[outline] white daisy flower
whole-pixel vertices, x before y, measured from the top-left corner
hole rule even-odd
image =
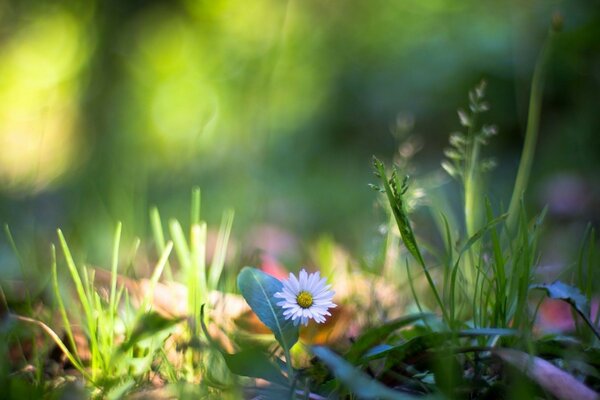
[[[311,318],[320,324],[326,320],[325,316],[331,316],[327,309],[337,307],[332,301],[335,292],[330,290],[331,285],[326,285],[326,278],[321,278],[319,272],[308,274],[303,268],[298,279],[291,272],[288,280],[283,280],[283,290],[274,294],[273,296],[284,300],[276,304],[285,310],[283,314],[287,320],[291,318],[294,322],[294,325],[301,323],[306,326]]]

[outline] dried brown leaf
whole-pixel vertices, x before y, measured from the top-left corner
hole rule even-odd
[[[586,400],[596,400],[600,399],[600,395],[572,376],[549,362],[538,357],[527,354],[517,350],[503,348],[494,350],[494,354],[508,364],[524,372],[528,377],[557,398],[561,400],[569,400],[573,399]]]

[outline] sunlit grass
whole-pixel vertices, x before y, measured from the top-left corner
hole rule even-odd
[[[384,212],[380,229],[364,228],[375,244],[370,251],[345,250],[326,234],[302,255],[307,265],[287,265],[272,254],[244,254],[241,258],[230,257],[240,238],[232,237],[234,211],[223,209],[218,230],[209,225],[199,187],[193,187],[188,208],[176,210],[179,218],[161,213],[161,205],[135,208],[146,200],[133,189],[111,188],[109,196],[132,213],[144,215],[150,229],[137,238],[129,235],[135,228],[117,221],[108,235],[100,234],[107,248],[95,249],[101,260],[92,262],[80,243],[90,231],[103,232],[95,219],[98,209],[87,209],[52,236],[26,242],[5,226],[7,245],[20,269],[22,282],[3,280],[0,292],[0,384],[7,398],[61,397],[118,399],[133,396],[159,398],[343,399],[490,398],[598,398],[600,363],[598,289],[593,279],[598,263],[596,230],[589,225],[572,265],[562,266],[557,282],[538,275],[547,209],[532,210],[525,202],[541,118],[542,84],[550,54],[545,46],[533,75],[523,151],[511,190],[499,199],[488,194],[494,178],[487,145],[497,129],[488,123],[484,80],[468,92],[468,107],[457,111],[462,132],[451,134],[441,169],[423,177],[411,161],[422,145],[404,136],[391,167],[374,157],[374,201]],[[293,125],[319,109],[330,88],[322,84],[334,68],[332,62],[312,63],[317,39],[300,40],[309,33],[323,34],[325,27],[307,24],[307,15],[327,9],[302,8],[295,14],[293,1],[279,4],[264,0],[243,12],[235,1],[182,5],[190,14],[154,6],[138,15],[120,48],[129,56],[113,62],[127,77],[107,98],[116,103],[108,122],[120,152],[116,166],[100,165],[101,171],[139,161],[141,174],[162,169],[165,160],[182,166],[199,155],[213,159],[233,148],[246,157],[240,164],[247,165],[262,157],[259,140],[293,131]],[[74,132],[79,110],[70,107],[89,53],[82,23],[61,12],[25,25],[8,43],[6,90],[1,96],[15,95],[15,102],[0,98],[1,130],[31,129],[6,149],[6,176],[31,191],[41,189],[74,166],[68,156],[78,148],[64,145]],[[549,333],[538,322],[547,298],[562,302],[574,328]],[[54,93],[52,106],[65,111],[44,119],[39,116],[47,90]],[[253,180],[253,170],[239,170],[237,179],[245,185],[270,185]],[[51,140],[55,148],[34,144],[19,153],[14,148],[42,137]],[[56,163],[31,155],[46,148],[55,149]],[[202,30],[215,30],[219,46],[200,40]],[[32,80],[22,80],[8,69],[24,64]],[[457,208],[445,190],[434,190],[445,184],[460,194]],[[418,9],[444,14],[444,2],[435,2]],[[130,186],[143,185],[125,173],[118,176]],[[39,133],[42,119],[52,129]],[[247,198],[248,209],[261,205]],[[266,24],[257,16],[269,17],[274,23]],[[31,173],[34,163],[44,174]],[[21,124],[30,115],[35,124]],[[298,278],[287,270],[302,270]],[[300,213],[292,206],[283,213]],[[452,179],[440,178],[444,169]],[[214,181],[224,179],[217,170]]]

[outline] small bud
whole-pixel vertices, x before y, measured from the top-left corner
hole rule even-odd
[[[448,148],[444,150],[444,152],[445,156],[453,160],[461,160],[464,158],[462,154],[455,150],[450,148]]]
[[[485,88],[486,90],[487,83],[486,81],[482,79],[478,86],[475,89],[477,95],[479,99],[482,99],[485,95]]]
[[[478,99],[477,96],[477,94],[475,90],[471,90],[470,92],[469,90],[469,98],[470,104],[476,104]]]
[[[459,174],[456,168],[448,162],[447,161],[443,161],[441,164],[442,168],[452,177],[454,178],[458,178]]]
[[[482,132],[485,137],[491,137],[497,134],[498,132],[498,130],[496,126],[494,125],[484,125],[482,129]]]
[[[471,119],[465,111],[461,109],[459,109],[458,112],[459,119],[462,126],[469,127],[471,126]]]
[[[481,169],[483,172],[487,172],[495,168],[497,164],[495,160],[493,159],[486,159],[481,162]]]
[[[489,103],[485,102],[482,102],[478,104],[478,112],[484,112],[489,110]]]
[[[449,139],[450,144],[455,147],[459,148],[465,145],[466,144],[466,140],[463,134],[459,132],[451,134],[451,135]]]

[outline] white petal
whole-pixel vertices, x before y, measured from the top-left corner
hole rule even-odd
[[[299,279],[300,291],[306,290],[307,286],[307,273],[305,269],[302,269],[299,274]]]
[[[291,281],[289,280],[285,280],[284,282],[283,280],[283,285],[282,292],[295,293],[293,285]]]
[[[297,294],[297,292],[293,290],[292,289],[292,288],[284,286],[282,291],[281,293],[287,294],[292,296],[296,296]]]
[[[298,279],[295,277],[293,273],[290,273],[289,275],[289,279],[290,287],[292,290],[292,292],[298,293],[300,291],[300,287]]]
[[[322,293],[313,295],[313,300],[328,299],[332,299],[334,295],[334,293],[332,292],[324,292]]]
[[[318,278],[318,272],[317,272],[309,275],[307,285],[307,290],[311,292],[312,293],[314,293],[315,283],[317,282]]]

